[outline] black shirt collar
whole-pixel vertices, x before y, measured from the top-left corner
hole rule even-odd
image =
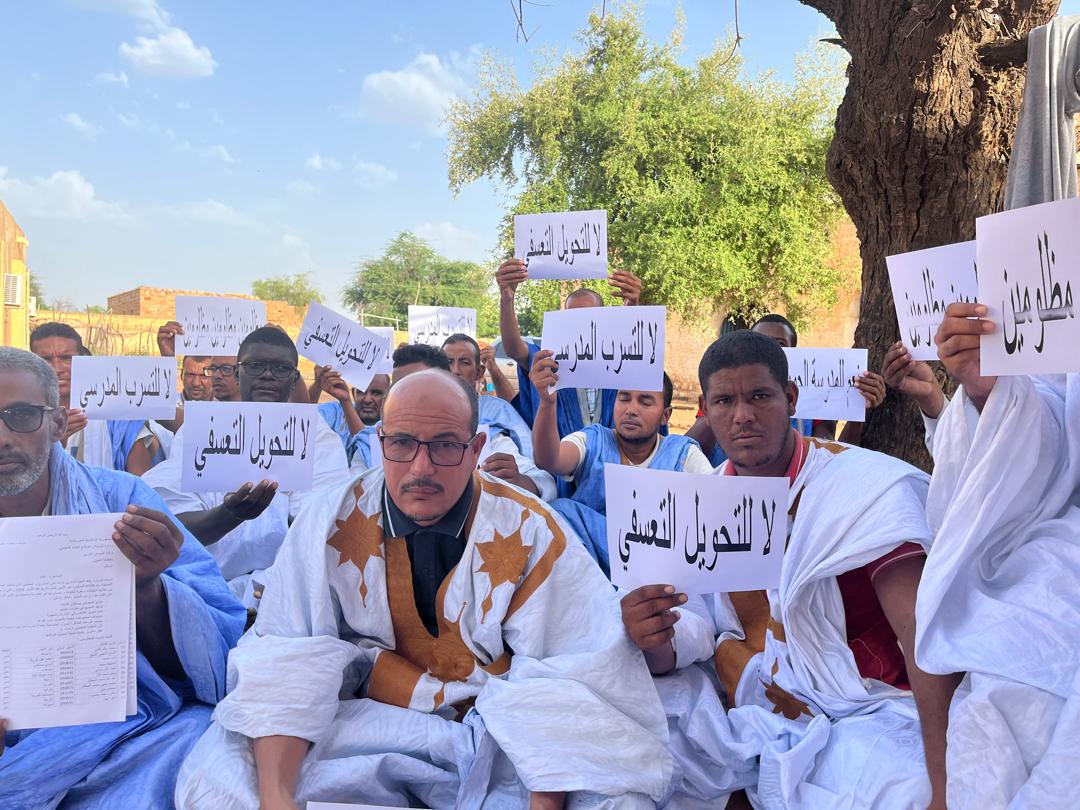
[[[456,537],[461,536],[471,508],[473,489],[473,476],[470,475],[466,488],[456,504],[435,524],[428,526],[420,526],[402,512],[389,495],[384,481],[383,506],[382,514],[386,537],[409,537],[420,530]]]

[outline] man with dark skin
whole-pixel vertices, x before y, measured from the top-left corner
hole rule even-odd
[[[845,645],[853,649],[859,677],[878,680],[912,692],[919,715],[932,796],[931,807],[945,807],[945,741],[949,706],[960,676],[923,673],[915,661],[915,599],[926,556],[921,546],[907,539],[931,537],[925,522],[925,502],[916,485],[910,496],[903,492],[919,474],[896,460],[868,451],[801,437],[790,425],[799,390],[787,377],[787,363],[775,340],[744,331],[725,335],[707,350],[700,367],[702,389],[701,408],[729,460],[715,472],[720,475],[787,477],[792,483],[793,508],[807,511],[808,499],[834,497],[840,510],[840,493],[806,486],[817,478],[838,487],[840,471],[825,479],[822,472],[830,462],[848,478],[843,485],[850,509],[856,509],[854,494],[874,485],[869,481],[897,479],[886,488],[897,502],[880,508],[908,515],[912,525],[888,525],[876,547],[880,556],[866,565],[831,563],[830,569],[843,571],[835,577],[847,620]],[[636,589],[622,599],[623,620],[654,674],[671,672],[676,666],[678,623],[700,621],[698,614],[682,609],[688,598],[670,585],[659,584]],[[819,536],[812,524],[799,524],[799,544],[841,542],[836,555],[859,546],[859,534],[872,535],[888,522],[887,516],[866,516],[840,538]],[[743,619],[747,661],[767,644],[757,636],[757,627]],[[744,680],[742,671],[724,685],[731,705]],[[716,649],[716,667],[724,680],[722,649]],[[776,685],[762,680],[768,699]],[[862,659],[859,650],[865,648],[874,654]],[[810,471],[805,479],[798,476],[804,467]],[[769,604],[780,598],[769,591]],[[779,607],[772,605],[773,623]],[[782,629],[767,632],[782,637]]]
[[[217,401],[228,402],[235,402],[243,400],[240,392],[237,360],[238,356],[213,356],[203,373],[211,379],[213,399]],[[290,388],[290,397],[292,392]]]
[[[134,567],[136,646],[155,676],[147,679],[140,660],[138,715],[121,723],[100,724],[92,745],[85,726],[16,732],[11,751],[0,759],[0,805],[7,807],[54,806],[66,799],[88,806],[116,806],[121,794],[131,801],[125,806],[157,806],[170,800],[180,762],[168,747],[188,734],[197,737],[209,722],[209,704],[223,693],[226,655],[243,629],[241,606],[231,599],[213,561],[189,535],[185,535],[158,496],[128,473],[89,467],[78,462],[56,444],[66,430],[67,410],[60,402],[57,377],[44,360],[15,348],[0,347],[0,519],[116,512],[124,513],[114,526],[112,540]],[[153,769],[138,768],[140,736],[158,754]],[[151,742],[156,735],[173,735],[169,744]],[[0,754],[4,753],[3,724],[0,720]],[[84,756],[86,769],[75,763]]]

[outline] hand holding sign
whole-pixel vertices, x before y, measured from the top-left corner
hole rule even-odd
[[[615,270],[608,279],[609,285],[614,288],[614,296],[622,300],[624,306],[634,306],[639,304],[642,288],[642,283],[639,277],[630,271],[622,270]]]
[[[987,319],[988,308],[983,304],[957,303],[948,307],[935,339],[938,349],[939,357],[952,377],[963,386],[967,395],[980,410],[996,381],[996,376],[982,376],[981,371],[981,357],[983,336],[994,334],[996,326],[992,321]]]
[[[886,354],[884,359],[883,374],[886,385],[896,390],[901,394],[915,399],[923,413],[931,418],[938,418],[944,406],[944,395],[931,367],[926,362],[914,360],[910,351],[902,342],[897,342]]]
[[[116,545],[134,566],[136,588],[144,587],[158,578],[178,557],[183,541],[183,535],[172,520],[162,512],[144,507],[129,505],[122,517],[115,525],[115,531],[112,536]]]
[[[540,394],[542,400],[552,403],[556,402],[557,396],[556,387],[558,383],[558,364],[553,358],[553,351],[544,349],[535,354],[529,376],[531,382]]]
[[[603,278],[607,275],[607,212],[603,210],[518,215],[514,217],[515,256],[530,268],[532,279],[570,279]]]
[[[621,608],[623,623],[636,646],[647,654],[668,648],[674,636],[674,626],[681,616],[672,609],[688,602],[686,594],[678,593],[672,585],[644,585],[625,595],[621,601]]]
[[[526,263],[522,259],[513,258],[503,261],[496,273],[496,282],[501,295],[507,295],[512,299],[519,285],[528,279],[528,272]]]

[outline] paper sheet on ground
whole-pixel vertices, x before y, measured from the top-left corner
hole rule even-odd
[[[661,306],[604,306],[545,312],[541,347],[553,351],[558,365],[558,383],[555,390],[565,388],[600,388],[630,390],[662,391],[663,385],[665,342],[666,308]]]
[[[8,518],[0,521],[0,716],[8,719],[10,729],[31,728],[121,721],[136,710],[134,599],[134,568],[111,539],[119,513],[80,516]]]
[[[565,212],[518,215],[514,217],[515,257],[525,261],[530,279],[606,279],[608,272],[607,247],[607,210],[589,210]]]
[[[185,492],[232,492],[245,483],[266,480],[277,482],[281,492],[303,492],[311,489],[313,477],[316,420],[322,419],[314,405],[282,403],[225,402],[190,402],[186,404],[183,432],[181,487]]]
[[[606,463],[605,474],[608,544],[612,583],[627,590],[649,584],[670,584],[683,593],[691,594],[769,589],[779,586],[787,527],[788,480],[784,479],[690,474]]]

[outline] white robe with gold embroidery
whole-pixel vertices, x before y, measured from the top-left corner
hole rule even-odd
[[[861,676],[847,642],[845,612],[836,577],[878,559],[905,542],[931,543],[924,515],[926,475],[891,457],[844,445],[810,441],[808,458],[790,490],[789,508],[796,507],[778,591],[713,596],[691,601],[680,613],[675,642],[680,661],[702,661],[710,655],[707,639],[716,638],[714,662],[730,710],[725,717],[710,709],[708,724],[701,718],[682,728],[685,740],[671,733],[677,761],[676,788],[693,793],[707,757],[728,771],[728,779],[745,782],[747,764],[760,757],[759,769],[748,793],[758,806],[769,808],[924,808],[931,797],[917,713],[911,693]],[[687,712],[664,696],[669,719]],[[692,750],[692,757],[678,756],[678,750]]]
[[[313,501],[294,522],[271,570],[256,624],[229,658],[228,695],[215,712],[215,721],[183,767],[175,797],[180,808],[242,808],[258,806],[250,739],[268,735],[296,736],[313,742],[300,775],[297,799],[433,807],[523,807],[530,791],[566,791],[572,795],[568,806],[651,807],[664,798],[672,774],[664,717],[644,662],[623,629],[617,597],[591,558],[554,512],[533,496],[485,474],[476,473],[466,550],[440,590],[439,636],[430,636],[416,613],[405,540],[384,537],[381,522],[383,472],[377,468]]]

